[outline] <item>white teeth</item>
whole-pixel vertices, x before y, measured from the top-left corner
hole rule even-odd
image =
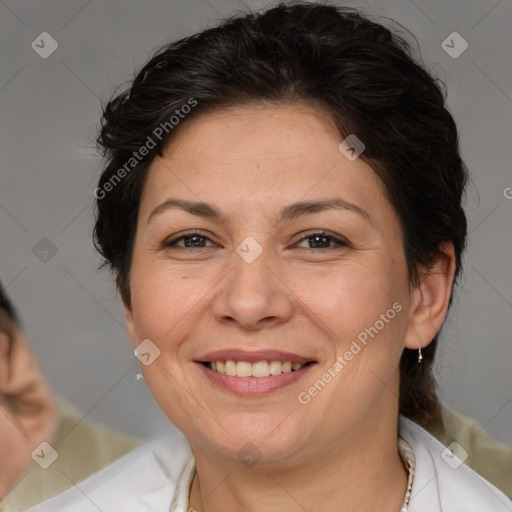
[[[300,369],[305,365],[300,363],[284,362],[276,360],[268,361],[260,361],[253,363],[242,361],[226,360],[228,361],[213,361],[208,364],[211,370],[231,376],[244,377],[265,377],[279,375],[282,373],[289,373]]]
[[[237,364],[235,361],[231,360],[227,360],[226,363],[225,367],[225,371],[226,375],[232,376],[236,376],[236,372]]]
[[[239,361],[236,366],[236,376],[241,377],[250,377],[252,373],[252,364],[248,362],[243,361]]]
[[[282,363],[282,369],[284,373],[287,373],[292,371],[292,363],[290,362],[286,362]]]
[[[251,372],[252,376],[257,377],[266,377],[270,375],[269,370],[269,365],[267,361],[260,361],[262,362],[257,362],[252,364],[252,368]]]
[[[280,375],[282,372],[282,362],[278,361],[271,361],[269,367],[270,367],[269,372],[270,370],[270,375]]]

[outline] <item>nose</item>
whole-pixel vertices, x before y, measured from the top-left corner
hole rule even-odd
[[[262,254],[255,260],[249,263],[235,253],[233,257],[233,266],[221,283],[221,287],[215,297],[213,307],[213,313],[218,322],[235,324],[247,330],[256,330],[271,327],[286,322],[292,317],[294,309],[293,293],[279,276],[277,267],[263,250]]]

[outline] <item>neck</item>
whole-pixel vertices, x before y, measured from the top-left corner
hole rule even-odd
[[[232,512],[242,510],[249,512],[286,512],[298,510],[321,510],[325,512],[357,512],[375,510],[382,512],[398,512],[404,500],[407,483],[407,474],[399,455],[397,445],[397,417],[393,424],[382,422],[382,416],[373,422],[355,430],[352,435],[347,435],[337,443],[329,446],[315,458],[308,457],[308,462],[289,466],[261,466],[257,464],[251,468],[218,462],[213,463],[199,453],[194,453],[197,471],[191,489],[189,510],[200,512]]]

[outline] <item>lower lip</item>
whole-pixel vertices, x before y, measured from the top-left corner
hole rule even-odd
[[[201,363],[197,363],[204,374],[211,382],[235,394],[243,396],[258,396],[268,394],[283,388],[296,382],[304,376],[316,363],[311,363],[298,370],[274,376],[264,377],[241,377],[231,376],[214,371],[210,369]]]

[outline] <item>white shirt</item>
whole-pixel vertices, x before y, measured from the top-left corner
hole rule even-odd
[[[26,512],[117,512],[123,511],[136,512],[188,512],[189,487],[196,467],[186,439],[181,435],[179,438],[163,438],[145,443],[104,469],[56,497],[30,508]],[[460,461],[436,439],[419,426],[404,417],[400,417],[399,433],[413,452],[415,466],[408,512],[512,512],[512,503],[504,494]]]

